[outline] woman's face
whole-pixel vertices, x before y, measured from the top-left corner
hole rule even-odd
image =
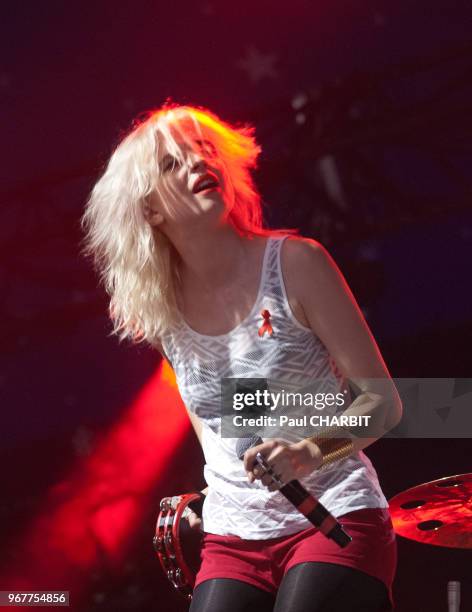
[[[227,170],[214,145],[210,139],[195,131],[186,132],[185,137],[173,130],[173,136],[183,155],[183,161],[179,160],[165,140],[161,138],[158,149],[158,166],[160,173],[156,190],[147,198],[151,215],[148,219],[151,225],[160,225],[163,231],[174,226],[181,226],[188,223],[220,221],[225,218],[233,206],[234,198],[234,190]]]

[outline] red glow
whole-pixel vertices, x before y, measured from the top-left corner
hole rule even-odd
[[[2,576],[2,583],[10,589],[64,589],[79,588],[82,574],[86,574],[100,559],[118,566],[123,562],[129,539],[145,508],[149,491],[156,485],[157,475],[165,473],[165,467],[175,449],[183,440],[189,428],[189,423],[177,389],[172,371],[166,362],[162,363],[118,424],[111,429],[104,440],[98,444],[92,455],[82,460],[67,479],[54,486],[47,494],[42,509],[20,541],[14,545],[17,560],[7,576]]]

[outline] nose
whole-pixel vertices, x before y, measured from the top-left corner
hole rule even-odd
[[[200,152],[189,152],[188,157],[188,167],[191,172],[195,172],[207,167],[207,163],[204,155]]]

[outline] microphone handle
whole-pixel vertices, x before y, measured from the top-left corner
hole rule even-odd
[[[346,547],[352,540],[351,536],[344,531],[341,525],[321,503],[304,488],[298,480],[292,480],[278,490],[316,527],[327,537],[331,539],[342,548]]]
[[[448,594],[448,608],[449,612],[459,612],[460,608],[461,591],[460,590],[460,581],[449,581],[447,586]]]

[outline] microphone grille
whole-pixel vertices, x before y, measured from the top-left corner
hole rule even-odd
[[[239,459],[242,460],[245,453],[248,449],[263,443],[262,438],[256,434],[254,434],[249,437],[242,438],[238,439],[236,446],[236,453]]]

